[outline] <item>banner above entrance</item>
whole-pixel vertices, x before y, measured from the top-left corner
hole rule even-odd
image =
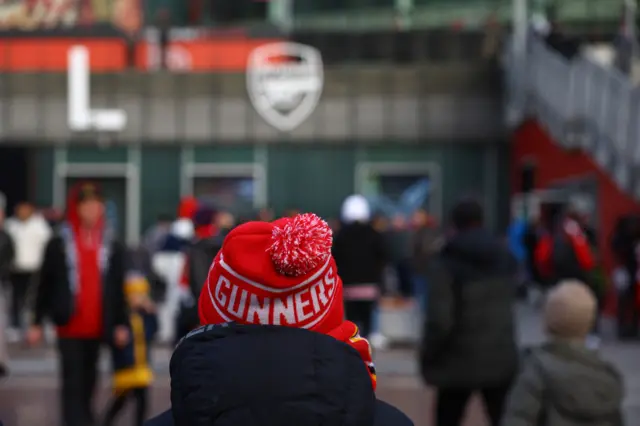
[[[9,72],[64,72],[67,68],[67,52],[72,46],[82,45],[89,51],[91,70],[95,72],[115,72],[136,69],[140,71],[151,71],[160,69],[160,49],[157,43],[142,41],[134,45],[134,58],[131,62],[130,47],[125,39],[116,37],[110,38],[80,38],[64,37],[42,38],[20,38],[9,37],[0,39],[0,71]],[[167,57],[167,66],[170,70],[183,72],[187,71],[196,72],[210,71],[229,72],[245,72],[250,51],[262,45],[275,41],[270,39],[252,39],[241,37],[215,39],[211,38],[188,40],[169,43],[166,53]]]

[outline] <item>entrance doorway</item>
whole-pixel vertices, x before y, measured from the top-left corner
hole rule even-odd
[[[204,203],[213,207],[218,210],[227,210],[241,216],[250,215],[253,210],[256,187],[256,182],[252,176],[238,176],[232,177],[216,176],[218,177],[209,176],[207,177],[194,177],[193,184],[193,190],[194,196]]]
[[[266,203],[266,174],[263,166],[256,163],[241,163],[229,164],[207,163],[186,163],[184,167],[183,179],[181,187],[182,196],[193,195],[203,203],[210,205],[213,209],[230,211],[237,217],[244,219],[253,217],[257,208],[263,207]]]
[[[437,218],[441,218],[441,182],[439,165],[432,163],[359,163],[356,169],[356,190],[367,197],[374,210],[378,211],[390,217],[397,215],[409,217],[418,209],[424,209]]]

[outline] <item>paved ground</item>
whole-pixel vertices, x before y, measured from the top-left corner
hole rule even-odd
[[[0,418],[6,426],[28,426],[56,424],[57,415],[56,364],[53,351],[49,349],[32,350],[16,347],[12,350],[14,358],[10,365],[13,374],[10,378],[0,383]],[[416,375],[415,354],[411,349],[399,349],[376,353],[376,360],[379,376],[379,397],[400,407],[414,420],[417,426],[427,426],[431,424],[431,407],[433,403],[433,392],[422,385]],[[628,426],[640,426],[640,344],[620,344],[606,338],[603,344],[603,353],[618,365],[625,377],[628,395],[625,404]],[[154,354],[158,378],[153,390],[152,413],[158,413],[169,406],[169,384],[167,370],[170,353],[169,349],[157,348]],[[526,345],[542,340],[542,334],[538,324],[538,315],[530,308],[520,307],[518,311],[521,341]],[[467,421],[464,426],[487,426],[480,402],[475,399],[468,409]],[[105,376],[98,406],[103,407],[109,393],[107,376]],[[104,372],[108,372],[107,358],[103,357],[102,367]],[[119,424],[129,424],[124,418]]]

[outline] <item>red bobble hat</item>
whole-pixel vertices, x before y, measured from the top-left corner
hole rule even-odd
[[[313,214],[303,214],[270,222],[250,222],[239,226],[229,233],[212,265],[199,299],[199,311],[201,324],[213,324],[234,321],[242,323],[281,325],[307,329],[327,334],[342,326],[344,319],[341,279],[338,275],[335,262],[331,255],[332,231],[324,220]]]

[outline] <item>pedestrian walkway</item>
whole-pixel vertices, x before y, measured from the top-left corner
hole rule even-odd
[[[10,364],[11,377],[0,383],[0,419],[8,426],[29,426],[43,423],[43,419],[51,419],[51,412],[56,413],[57,387],[55,354],[52,348],[33,350],[15,347],[12,351],[13,359]],[[429,426],[434,393],[422,385],[418,372],[415,349],[395,349],[376,353],[375,358],[379,375],[379,396],[397,405],[408,413],[418,426]],[[602,353],[618,366],[626,382],[627,396],[625,402],[626,426],[640,426],[640,344],[619,343],[610,338],[610,330],[605,336],[602,346]],[[152,411],[157,412],[168,406],[169,391],[168,369],[171,352],[170,348],[156,347],[154,351],[155,365],[158,376],[153,392]],[[517,309],[519,339],[523,345],[530,345],[541,341],[544,337],[539,322],[539,313],[531,307],[520,305]],[[467,421],[464,426],[487,426],[481,406],[476,398],[469,408]],[[100,403],[104,402],[109,391],[108,378],[104,376]],[[101,369],[107,375],[109,370],[107,353],[101,358]]]

